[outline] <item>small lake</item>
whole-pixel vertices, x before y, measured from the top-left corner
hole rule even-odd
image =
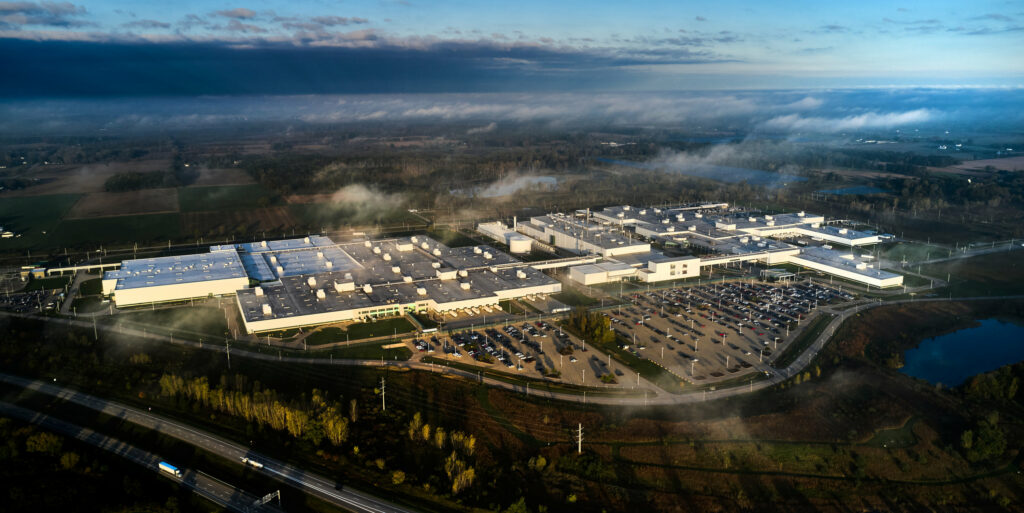
[[[958,386],[973,376],[1024,360],[1024,325],[997,319],[981,320],[979,326],[958,331],[922,341],[917,348],[905,352],[905,364],[900,371],[905,374],[950,387]]]
[[[746,182],[752,185],[781,186],[790,183],[807,181],[806,177],[776,173],[762,170],[705,164],[698,165],[673,167],[663,163],[657,164],[605,158],[597,158],[597,160],[608,163],[643,169],[660,170],[730,183]]]
[[[889,191],[876,187],[864,185],[834,189],[830,189],[815,191],[819,193],[834,195],[863,195],[885,193]]]

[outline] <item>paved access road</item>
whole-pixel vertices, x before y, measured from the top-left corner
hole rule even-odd
[[[176,478],[160,471],[158,465],[162,458],[117,439],[51,416],[5,402],[0,401],[0,414],[35,424],[54,432],[77,439],[112,453],[179,483],[201,496],[224,508],[244,513],[269,512],[282,511],[272,504],[257,508],[254,503],[258,498],[204,473],[182,468],[182,478]]]
[[[310,494],[344,509],[360,513],[408,513],[413,511],[340,485],[334,481],[273,459],[240,445],[209,433],[143,410],[86,394],[50,383],[0,373],[0,382],[60,398],[72,403],[128,421],[182,441],[242,465],[242,458],[260,463],[262,467],[255,470],[279,481],[289,484]]]

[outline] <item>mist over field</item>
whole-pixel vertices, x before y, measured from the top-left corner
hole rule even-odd
[[[670,128],[701,132],[720,131],[778,137],[820,134],[883,133],[897,129],[935,129],[961,133],[970,130],[1018,130],[1024,123],[1024,88],[881,88],[877,89],[758,91],[603,93],[529,93],[317,95],[10,99],[0,102],[0,135],[71,135],[167,133],[271,124],[277,129],[354,125],[421,124],[454,125],[454,137],[485,137],[496,130],[520,124],[534,124],[553,129],[605,126],[614,129],[639,128]]]

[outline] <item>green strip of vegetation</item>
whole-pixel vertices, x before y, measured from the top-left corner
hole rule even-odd
[[[560,292],[551,296],[552,298],[561,302],[567,305],[576,307],[581,306],[583,307],[590,306],[597,303],[598,301],[575,290],[571,289],[565,289]]]
[[[260,208],[270,206],[279,202],[279,197],[259,184],[251,184],[247,185],[215,186],[179,188],[178,192],[180,211],[185,212],[221,210],[229,210],[249,208]]]
[[[62,289],[70,282],[70,276],[56,276],[58,277],[42,278],[32,278],[24,290],[29,291],[43,290]]]
[[[98,295],[102,293],[102,278],[95,278],[83,281],[80,285],[79,290],[79,295],[85,296],[94,295]]]
[[[813,343],[835,316],[831,314],[821,314],[801,333],[788,346],[780,357],[776,359],[773,365],[777,368],[785,367],[789,365]]]

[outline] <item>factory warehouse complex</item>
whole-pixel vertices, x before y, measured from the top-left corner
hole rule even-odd
[[[597,212],[556,213],[513,223],[511,229],[499,222],[479,224],[478,231],[520,255],[538,246],[573,257],[525,262],[487,244],[452,248],[424,235],[340,242],[318,235],[292,239],[211,246],[206,253],[128,260],[102,277],[103,293],[120,308],[219,296],[235,296],[246,331],[253,333],[357,320],[370,320],[421,311],[456,317],[463,313],[474,315],[499,307],[501,301],[554,294],[562,291],[562,283],[554,277],[560,268],[564,277],[585,286],[626,280],[653,283],[699,277],[703,268],[746,262],[796,265],[879,288],[902,285],[902,276],[879,269],[868,253],[855,254],[854,249],[881,241],[877,234],[826,225],[823,217],[804,213],[751,216],[720,203],[661,208],[610,207]],[[832,248],[831,243],[848,247],[842,251]]]

